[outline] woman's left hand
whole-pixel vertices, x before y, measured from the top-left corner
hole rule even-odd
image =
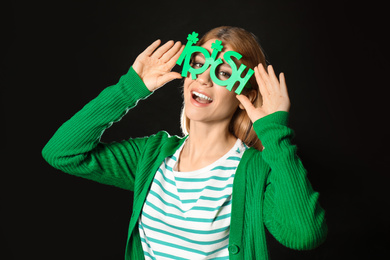
[[[287,89],[284,73],[280,73],[279,77],[280,79],[280,83],[276,76],[272,66],[270,64],[268,67],[268,74],[267,72],[261,63],[256,67],[254,68],[256,80],[258,84],[261,96],[262,96],[262,105],[259,107],[255,107],[246,96],[242,95],[237,95],[237,98],[241,103],[247,112],[252,122],[254,122],[261,118],[278,111],[284,111],[288,112],[290,107],[290,102],[288,94]]]

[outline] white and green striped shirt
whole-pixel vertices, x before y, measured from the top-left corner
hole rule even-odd
[[[145,259],[229,259],[228,247],[229,237],[233,180],[238,165],[244,151],[248,148],[239,138],[233,148],[221,158],[207,167],[191,172],[181,172],[175,171],[179,155],[184,144],[177,150],[173,156],[167,157],[161,165],[156,174],[143,208],[139,221],[139,228]]]

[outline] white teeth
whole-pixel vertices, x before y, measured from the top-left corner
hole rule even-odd
[[[195,91],[192,92],[192,93],[197,96],[201,98],[209,101],[213,101],[211,98],[203,94],[199,93]]]

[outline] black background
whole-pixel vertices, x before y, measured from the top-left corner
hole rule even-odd
[[[389,211],[388,192],[389,172],[388,109],[388,81],[389,61],[387,12],[385,6],[376,2],[287,0],[257,1],[138,1],[13,1],[11,5],[2,4],[1,105],[1,227],[0,259],[123,259],[132,200],[130,192],[64,174],[50,167],[41,157],[41,150],[59,126],[108,86],[116,83],[121,75],[126,73],[137,55],[155,39],[186,41],[187,35],[193,31],[203,34],[210,29],[222,25],[241,26],[257,35],[270,63],[274,65],[277,73],[285,73],[292,105],[289,125],[295,130],[299,155],[307,169],[314,189],[320,192],[320,203],[325,208],[329,232],[327,241],[314,251],[298,252],[283,247],[269,236],[271,259],[353,259],[358,257],[374,259],[388,255]],[[181,104],[180,80],[168,84],[139,105],[103,135],[103,141],[108,142],[153,134],[160,130],[180,135],[179,119]]]

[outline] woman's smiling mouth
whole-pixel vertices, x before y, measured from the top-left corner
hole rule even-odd
[[[192,93],[192,98],[198,102],[202,104],[208,104],[212,102],[213,100],[213,99],[205,95],[195,91],[190,92]]]

